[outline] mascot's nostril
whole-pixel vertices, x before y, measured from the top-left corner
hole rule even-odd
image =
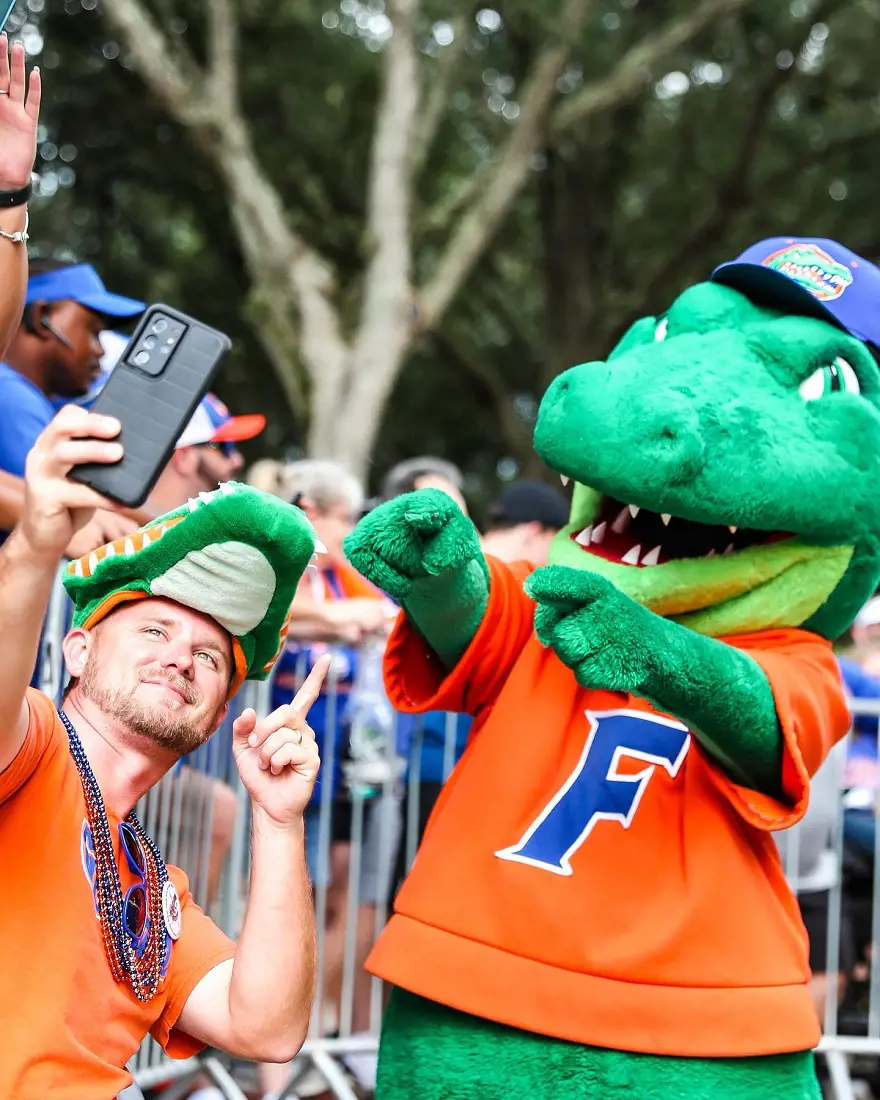
[[[643,420],[646,429],[643,436],[644,457],[654,475],[669,483],[681,484],[690,480],[698,473],[702,465],[703,445],[697,417],[676,415],[668,410],[655,409],[645,412]],[[646,483],[653,479],[646,469],[644,476]]]

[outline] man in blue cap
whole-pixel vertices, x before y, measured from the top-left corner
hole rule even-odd
[[[94,268],[87,264],[71,264],[55,261],[35,261],[31,263],[23,317],[0,367],[0,470],[22,478],[28,452],[56,413],[51,397],[75,400],[85,394],[99,374],[102,352],[100,333],[114,322],[137,317],[146,307],[142,302],[108,292]],[[130,520],[112,513],[99,513],[96,522],[100,525],[103,518],[109,526],[95,532],[96,545],[127,532]],[[8,532],[0,530],[0,543]]]
[[[102,349],[100,334],[114,320],[134,318],[146,309],[143,302],[109,293],[94,268],[86,264],[65,264],[54,261],[32,261],[22,320],[6,354],[6,362],[0,365],[0,468],[23,476],[25,457],[43,428],[51,421],[55,413],[50,397],[74,399],[86,393],[99,372]]]

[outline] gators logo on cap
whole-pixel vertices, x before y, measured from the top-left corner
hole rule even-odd
[[[762,261],[762,265],[786,275],[810,292],[818,301],[825,302],[839,298],[853,281],[853,275],[847,267],[837,262],[823,250],[814,244],[794,243],[769,255]]]

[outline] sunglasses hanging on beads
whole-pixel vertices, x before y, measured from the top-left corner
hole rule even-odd
[[[79,738],[66,714],[59,710],[59,715],[67,733],[71,754],[81,779],[95,854],[95,883],[103,941],[113,977],[117,982],[127,981],[139,1001],[146,1002],[155,997],[161,977],[166,951],[166,932],[174,940],[180,935],[180,908],[178,896],[158,849],[143,829],[133,811],[120,826],[120,839],[130,870],[141,879],[123,894],[104,801]]]

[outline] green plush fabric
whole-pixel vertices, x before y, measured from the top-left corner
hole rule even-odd
[[[368,514],[345,540],[344,548],[349,561],[362,574],[396,600],[443,663],[450,669],[460,659],[476,632],[489,600],[489,571],[473,524],[447,494],[435,489],[424,489],[386,502]]]
[[[759,790],[777,793],[781,788],[782,741],[771,688],[761,668],[747,654],[660,617],[641,606],[600,575],[560,566],[548,566],[533,573],[526,583],[526,591],[538,604],[535,616],[536,633],[544,645],[551,647],[584,687],[634,694],[682,720],[704,747],[737,780]]]
[[[378,1100],[629,1100],[822,1100],[810,1052],[741,1059],[674,1059],[581,1046],[520,1031],[459,1013],[396,988],[387,1009],[380,1050],[377,1095]]]
[[[312,525],[300,509],[244,484],[226,483],[212,493],[204,493],[129,536],[94,551],[69,565],[62,580],[74,604],[73,626],[94,623],[121,593],[134,592],[165,597],[212,617],[239,642],[247,667],[248,678],[265,679],[279,653],[293,598],[301,576],[315,553],[316,541]]]
[[[531,576],[526,589],[536,602],[535,630],[585,686],[633,693],[680,718],[735,780],[778,794],[782,740],[770,688],[760,667],[716,637],[799,625],[833,639],[845,630],[880,578],[880,375],[868,347],[825,321],[762,308],[727,286],[704,282],[681,293],[662,318],[644,317],[633,326],[606,360],[582,364],[557,377],[541,403],[535,433],[535,451],[552,470],[575,482],[570,524],[554,539],[549,566]],[[818,1100],[811,1054],[715,1060],[675,1059],[577,1046],[467,1017],[396,990],[385,1020],[380,1061],[378,1100],[494,1100],[640,1097],[669,1100]],[[402,603],[430,644],[450,657],[463,652],[485,607],[485,590],[455,603],[457,572],[468,594],[483,571],[472,528],[459,522],[451,502],[426,524],[425,508],[413,498],[365,519],[346,544],[355,566]],[[637,532],[632,548],[618,549],[627,532]],[[854,385],[841,384],[841,358]]]
[[[771,625],[803,626],[833,639],[841,634],[876,586],[880,570],[880,498],[874,489],[880,477],[880,376],[867,346],[825,322],[758,307],[732,288],[705,282],[682,292],[661,321],[646,317],[635,324],[605,362],[585,363],[560,375],[544,395],[535,432],[535,449],[550,467],[582,486],[574,495],[571,526],[558,536],[550,561],[593,568],[646,605],[666,616],[695,612],[686,625],[710,634],[749,632]],[[784,542],[752,547],[715,560],[685,559],[637,570],[581,551],[570,536],[591,517],[605,495],[683,519],[793,536]],[[806,401],[798,387],[817,371],[827,371],[837,356],[844,357],[858,376],[861,393],[834,392]]]

